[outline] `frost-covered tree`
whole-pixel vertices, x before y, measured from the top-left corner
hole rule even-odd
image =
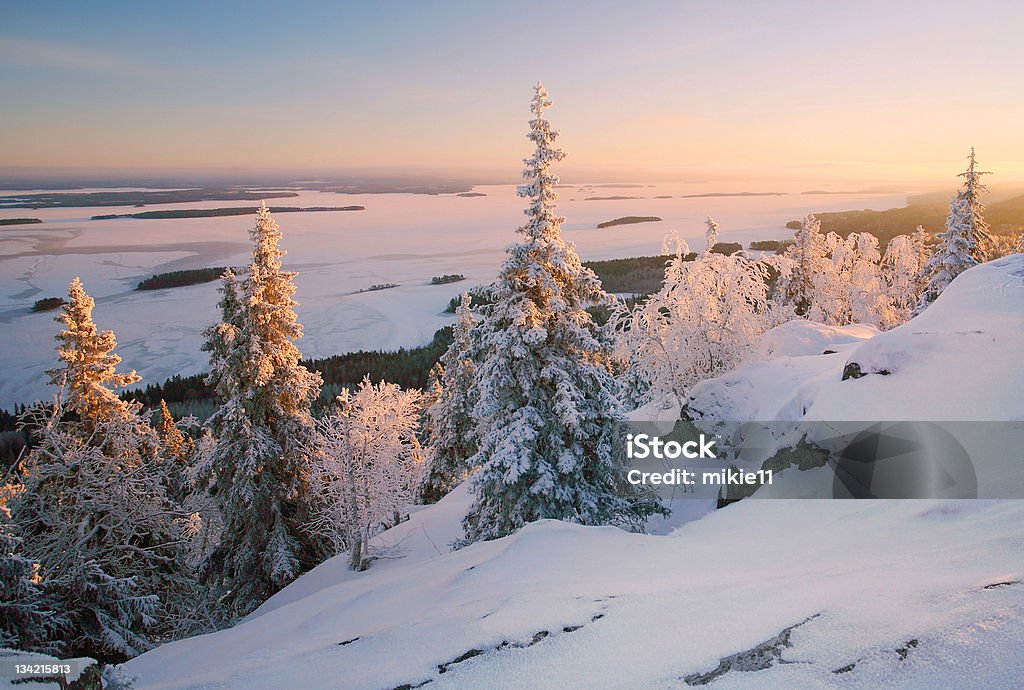
[[[39,576],[44,579],[66,624],[62,632],[62,654],[91,656],[101,660],[122,660],[143,651],[168,630],[190,582],[176,565],[182,514],[165,494],[167,478],[158,457],[159,438],[138,404],[121,401],[109,387],[139,380],[133,375],[117,374],[113,333],[99,332],[91,318],[92,302],[77,280],[71,284],[70,300],[59,320],[66,326],[57,337],[63,366],[51,371],[51,379],[62,386],[51,408],[35,408],[24,421],[39,431],[40,441],[22,465],[21,490],[10,501],[12,522],[27,551],[39,563]]]
[[[543,115],[551,103],[544,87],[538,82],[531,106],[533,114],[528,137],[536,147],[523,172],[526,182],[517,193],[528,200],[527,223],[518,229],[524,240],[507,248],[507,258],[495,283],[488,289],[493,303],[478,308],[479,323],[471,332],[477,370],[477,401],[473,413],[478,422],[479,450],[469,463],[480,467],[471,480],[475,500],[463,522],[467,542],[499,538],[535,520],[552,518],[592,525],[610,523],[632,511],[640,517],[654,506],[638,504],[623,490],[624,468],[612,449],[616,423],[621,419],[618,385],[610,371],[614,345],[610,330],[597,326],[585,308],[608,300],[595,273],[583,266],[573,248],[560,237],[561,218],[556,213],[558,179],[551,167],[565,156],[554,144],[557,135]]]
[[[708,216],[706,219],[706,244],[704,252],[709,254],[713,249],[716,244],[717,244],[720,233],[720,228],[716,221],[714,221],[712,217]]]
[[[183,433],[181,427],[195,423],[195,419],[190,417],[176,423],[165,401],[161,399],[156,427],[159,443],[158,458],[164,466],[168,495],[177,501],[183,500],[186,492],[185,486],[186,482],[185,473],[191,463],[195,445],[191,438]]]
[[[282,271],[281,233],[263,202],[251,234],[254,247],[249,271],[240,288],[229,273],[223,280],[222,321],[206,331],[206,348],[211,354],[211,382],[223,403],[207,422],[213,442],[203,444],[198,455],[197,479],[214,494],[224,522],[219,544],[204,565],[205,580],[224,591],[222,602],[232,615],[244,615],[325,557],[326,545],[305,529],[309,520],[309,481],[314,434],[311,404],[318,397],[323,379],[300,365],[300,353],[294,342],[303,335],[294,310],[294,273]]]
[[[88,424],[130,416],[130,404],[120,399],[114,389],[128,386],[142,379],[134,371],[117,373],[116,368],[122,359],[113,352],[117,339],[112,331],[99,331],[91,317],[95,302],[85,291],[80,279],[76,276],[69,285],[68,300],[56,319],[65,326],[58,335],[58,352],[62,365],[46,371],[52,383],[63,389],[67,407]]]
[[[892,312],[890,319],[879,325],[882,328],[890,328],[907,321],[919,301],[924,285],[921,279],[921,272],[928,258],[927,235],[922,227],[920,225],[912,236],[901,235],[891,239],[881,262],[881,270]]]
[[[57,610],[57,604],[44,581],[39,576],[39,564],[24,554],[21,539],[15,535],[10,520],[10,510],[0,503],[0,648],[12,648],[26,651],[55,654],[61,651],[57,638],[60,628],[66,624]]]
[[[826,237],[821,233],[820,222],[811,214],[807,214],[794,236],[794,242],[775,263],[780,275],[777,287],[777,293],[782,303],[792,305],[797,315],[802,316],[807,315],[815,304],[818,293],[816,282],[820,279],[822,273],[828,270],[828,247]]]
[[[93,445],[76,424],[62,420],[59,411],[46,425],[42,441],[25,462],[22,490],[12,502],[12,516],[28,552],[39,562],[40,571],[69,625],[63,636],[62,654],[90,656],[105,661],[121,661],[148,649],[166,621],[161,598],[170,599],[188,586],[175,566],[178,536],[177,513],[164,494],[159,476],[154,476],[150,440],[138,437],[138,427],[129,420],[105,420],[94,425],[93,430],[108,439],[102,446]]]
[[[398,385],[382,382],[374,386],[366,377],[354,395],[350,396],[347,389],[339,396],[337,410],[318,421],[318,457],[313,469],[311,483],[316,497],[310,529],[330,541],[336,554],[349,551],[351,568],[358,570],[366,569],[371,557],[366,546],[373,535],[398,523],[402,514],[415,500],[422,470],[423,460],[416,434],[422,409],[423,394],[416,390],[403,391]]]
[[[964,178],[963,186],[952,198],[944,232],[937,235],[938,243],[922,272],[922,276],[926,283],[919,303],[914,312],[914,316],[920,313],[933,303],[954,278],[966,270],[987,260],[993,241],[984,218],[984,209],[979,196],[988,189],[980,181],[982,176],[990,173],[976,170],[975,152],[972,146],[967,170],[958,175]]]
[[[700,381],[729,371],[748,358],[764,332],[792,315],[792,310],[778,305],[769,298],[767,291],[768,266],[738,254],[730,256],[709,252],[717,238],[717,226],[709,219],[708,248],[693,261],[684,260],[688,250],[684,241],[676,239],[676,254],[666,267],[666,276],[661,289],[630,311],[619,309],[613,321],[619,337],[620,352],[630,363],[630,370],[646,391],[640,401],[668,405],[681,405],[690,387]]]
[[[473,468],[468,461],[477,452],[476,423],[472,416],[474,403],[473,384],[477,368],[471,358],[470,334],[475,324],[470,307],[470,295],[464,292],[457,313],[457,321],[453,327],[453,342],[440,360],[440,391],[436,400],[427,410],[427,465],[420,490],[420,498],[425,503],[436,502],[468,477]]]
[[[1024,253],[1024,232],[1018,238],[1012,253]]]
[[[870,324],[880,328],[892,323],[895,317],[881,269],[881,257],[878,238],[869,233],[852,233],[846,240],[838,242],[833,252],[834,273],[839,278],[837,289],[845,298],[846,312],[826,322],[841,325],[848,323]]]

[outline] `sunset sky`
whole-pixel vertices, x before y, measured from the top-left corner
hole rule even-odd
[[[1024,98],[1020,44],[1024,2],[577,2],[573,3],[391,2],[198,2],[144,3],[136,2],[6,2],[0,20],[0,166],[295,170],[418,170],[514,177],[529,146],[524,139],[531,85],[541,78],[556,101],[550,115],[569,154],[562,174],[590,179],[788,178],[889,182],[950,179],[973,144],[984,166],[1006,180],[1024,180]]]

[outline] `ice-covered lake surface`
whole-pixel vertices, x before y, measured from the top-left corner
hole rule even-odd
[[[50,396],[44,371],[55,363],[55,313],[29,313],[35,299],[64,295],[71,278],[78,274],[97,303],[94,315],[99,327],[115,330],[125,368],[136,369],[146,382],[159,382],[174,374],[189,375],[205,370],[201,330],[217,319],[217,282],[156,291],[134,291],[137,282],[157,272],[248,263],[250,216],[179,219],[135,219],[89,220],[92,215],[190,208],[253,206],[249,201],[210,201],[133,207],[26,209],[0,208],[0,218],[39,217],[41,225],[0,226],[0,408]],[[300,192],[298,197],[274,200],[281,206],[366,206],[364,211],[280,213],[275,217],[282,229],[286,268],[298,271],[298,313],[306,331],[300,346],[305,356],[322,357],[362,349],[392,349],[423,344],[453,318],[443,311],[450,299],[471,286],[493,280],[523,218],[524,201],[516,196],[514,184],[474,187],[485,196]],[[562,231],[586,261],[658,254],[664,235],[673,228],[694,247],[702,246],[705,216],[712,215],[722,227],[721,240],[746,243],[758,239],[782,239],[793,233],[783,225],[810,212],[855,209],[885,209],[905,205],[906,194],[800,194],[680,198],[687,194],[741,191],[702,184],[661,184],[636,187],[573,185],[562,187],[559,210],[567,219]],[[659,216],[663,221],[596,229],[597,223],[628,215]],[[430,277],[455,273],[466,275],[464,282],[430,286]],[[380,283],[399,283],[398,288],[362,293],[356,292]],[[612,196],[637,198],[586,200]]]

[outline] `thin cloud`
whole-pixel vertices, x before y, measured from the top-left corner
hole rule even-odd
[[[80,47],[73,45],[35,39],[0,37],[0,63],[17,64],[34,67],[43,67],[93,72],[125,74],[139,72],[138,65],[121,56]]]

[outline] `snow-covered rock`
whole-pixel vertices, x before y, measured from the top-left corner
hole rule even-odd
[[[820,355],[829,350],[837,351],[842,346],[860,343],[877,335],[879,331],[874,326],[862,324],[852,324],[845,326],[831,326],[800,319],[796,319],[780,325],[766,332],[762,337],[758,345],[758,353],[766,359],[811,355]]]

